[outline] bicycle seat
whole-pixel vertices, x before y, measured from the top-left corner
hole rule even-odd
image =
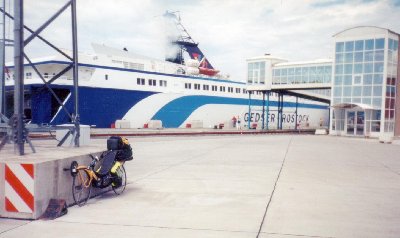
[[[101,161],[100,167],[96,170],[96,172],[99,176],[103,176],[107,175],[110,171],[114,163],[117,153],[117,151],[109,151],[105,153]]]

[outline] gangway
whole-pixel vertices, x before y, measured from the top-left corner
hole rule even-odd
[[[263,119],[266,114],[268,119],[270,108],[269,97],[274,92],[277,96],[278,100],[275,105],[277,113],[277,129],[283,129],[282,123],[284,108],[284,96],[290,96],[295,97],[295,102],[293,114],[295,115],[296,121],[294,129],[298,129],[298,98],[330,104],[331,95],[332,69],[332,60],[326,59],[311,61],[289,63],[284,59],[273,57],[268,54],[260,57],[251,58],[247,60],[248,69],[247,86],[246,90],[249,91],[249,115],[251,115],[252,107],[252,94],[259,93],[263,94],[262,124],[261,129],[269,129],[268,120]],[[251,126],[249,122],[249,128]]]

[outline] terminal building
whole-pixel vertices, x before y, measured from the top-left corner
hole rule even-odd
[[[367,26],[368,27],[355,27],[340,32],[334,35],[334,52],[330,59],[301,62],[291,62],[268,55],[247,59],[248,69],[248,91],[273,91],[286,90],[286,92],[296,92],[318,100],[328,99],[330,103],[329,133],[335,135],[376,137],[386,139],[396,136],[400,136],[400,95],[395,93],[400,89],[400,84],[398,80],[400,76],[399,55],[398,45],[400,35],[387,29]]]

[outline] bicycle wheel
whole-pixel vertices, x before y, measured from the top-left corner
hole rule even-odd
[[[125,190],[126,184],[126,173],[123,165],[120,167],[119,167],[116,173],[117,175],[117,181],[114,181],[112,184],[112,188],[115,194],[120,195]]]
[[[81,169],[82,170],[78,170],[78,173],[73,178],[73,183],[72,188],[73,198],[75,202],[78,206],[82,206],[85,205],[90,196],[91,192],[91,189],[90,178],[87,172],[86,171]]]

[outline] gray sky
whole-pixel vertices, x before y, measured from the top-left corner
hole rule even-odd
[[[341,0],[230,0],[169,0],[77,0],[78,14],[78,38],[80,51],[92,52],[90,43],[95,42],[119,48],[127,47],[129,51],[163,60],[165,52],[164,34],[161,15],[167,10],[172,11],[179,11],[183,24],[209,60],[222,73],[231,75],[231,79],[239,81],[245,81],[246,71],[246,58],[262,55],[268,53],[291,61],[308,60],[332,57],[333,43],[332,35],[340,31],[351,27],[369,25],[387,28],[400,33],[400,0],[353,0],[349,1]],[[34,29],[40,25],[66,2],[62,0],[25,0],[25,24]],[[61,48],[72,49],[69,38],[70,30],[69,10],[58,19],[42,34]],[[52,53],[52,51],[42,45],[38,40],[28,45],[26,51],[32,55]]]

